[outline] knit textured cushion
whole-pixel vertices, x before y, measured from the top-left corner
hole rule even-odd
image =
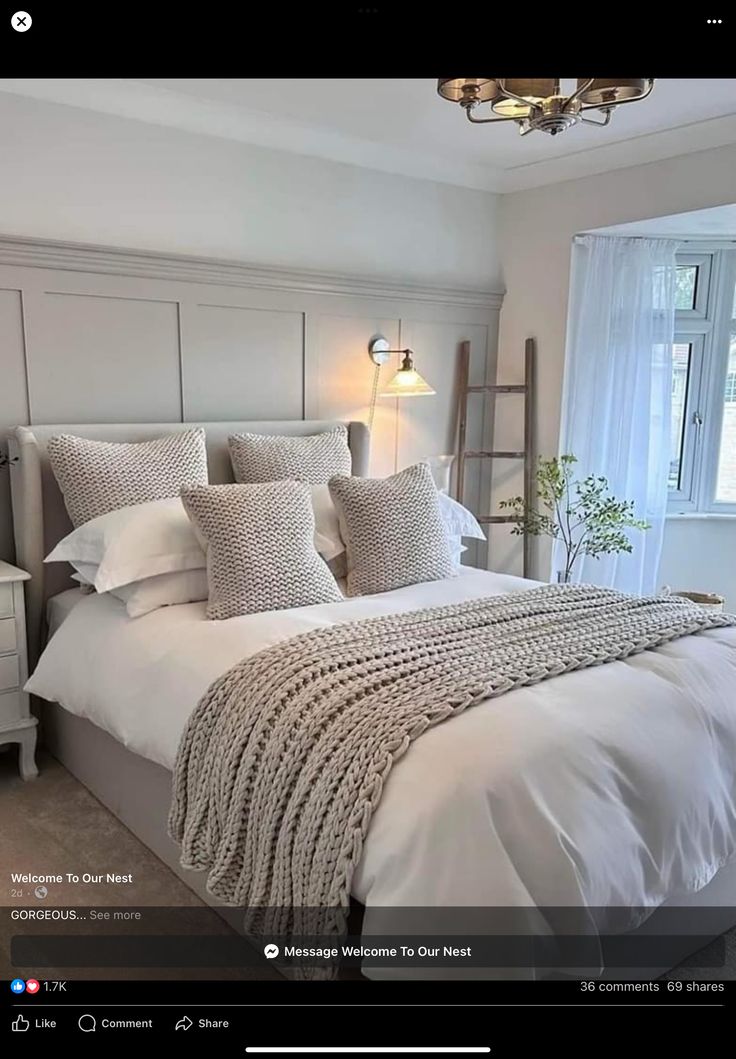
[[[427,464],[417,464],[389,478],[376,479],[336,476],[328,484],[337,508],[341,531],[347,550],[347,589],[350,596],[385,592],[404,586],[451,576],[455,568],[448,538],[440,510],[437,490]]]
[[[326,484],[332,476],[339,474],[351,475],[352,461],[346,426],[339,426],[322,433],[298,437],[262,435],[248,433],[232,435],[228,439],[235,480],[240,483],[270,482],[287,479],[315,484]]]
[[[206,617],[213,619],[224,619],[245,614],[339,601],[343,598],[335,579],[314,547],[314,519],[309,486],[289,480],[269,483],[201,486],[181,489],[182,502],[198,534],[206,544],[209,596]]]
[[[208,480],[205,430],[195,429],[140,443],[122,443],[98,441],[64,434],[50,438],[47,445],[49,461],[64,498],[65,505],[74,526],[78,527],[94,518],[121,508],[177,496],[182,486],[188,484],[206,484]]]

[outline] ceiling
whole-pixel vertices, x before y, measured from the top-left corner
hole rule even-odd
[[[736,204],[728,204],[720,206],[633,222],[609,226],[594,230],[600,233],[622,235],[674,237],[692,240],[725,239],[736,239]],[[736,186],[733,194],[736,199]]]
[[[620,108],[607,128],[575,127],[554,138],[539,131],[521,138],[514,123],[476,127],[467,122],[460,108],[437,97],[435,79],[140,79],[0,79],[0,90],[234,140],[467,187],[504,192],[532,187],[736,142],[736,79],[659,79],[649,99]]]

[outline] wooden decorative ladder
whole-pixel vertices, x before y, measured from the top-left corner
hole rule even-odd
[[[473,386],[469,385],[470,342],[461,342],[460,351],[459,406],[458,415],[458,450],[456,484],[456,497],[459,503],[463,503],[465,469],[467,459],[505,459],[522,460],[524,467],[524,498],[527,505],[532,501],[533,473],[533,394],[535,366],[535,340],[530,338],[525,341],[525,362],[524,383],[515,385],[496,384]],[[524,396],[524,447],[522,451],[502,450],[466,450],[466,440],[469,398],[470,394],[520,394]],[[477,521],[483,525],[519,522],[518,516],[477,514]],[[531,540],[528,534],[523,535],[523,576],[530,577],[531,559]]]

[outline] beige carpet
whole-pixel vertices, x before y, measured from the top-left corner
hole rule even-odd
[[[203,902],[55,759],[43,752],[38,755],[39,778],[25,783],[18,777],[16,748],[12,745],[0,755],[0,861],[3,885],[8,887],[4,903],[21,906],[153,906],[207,909]],[[95,978],[265,979],[284,980],[268,966],[240,971],[213,969],[187,969],[174,972],[158,969],[70,969],[53,974],[51,969],[38,969],[37,978]],[[12,896],[8,891],[18,887],[10,881],[10,872],[52,875],[74,872],[78,875],[133,874],[131,884],[49,884],[46,898],[39,902],[28,884],[20,885],[24,896]],[[34,974],[34,968],[10,968],[9,938],[18,931],[5,924],[0,930],[0,978],[14,977],[16,973]],[[214,913],[208,920],[207,933],[230,932],[230,928]]]

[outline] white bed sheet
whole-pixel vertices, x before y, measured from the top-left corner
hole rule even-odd
[[[390,772],[353,883],[353,894],[367,906],[363,932],[372,933],[371,909],[389,906],[652,906],[702,888],[736,852],[736,628],[690,636],[629,659],[561,676],[489,701],[424,734]],[[87,596],[77,603],[47,647],[27,689],[93,721],[136,752],[171,769],[186,719],[211,682],[240,658],[300,632],[332,623],[526,589],[536,582],[465,568],[459,577],[339,603],[208,623],[202,603],[168,607],[131,621],[120,602],[108,596]]]
[[[48,601],[46,607],[46,613],[48,637],[50,639],[75,607],[85,597],[85,593],[79,588],[70,588],[51,597]]]

